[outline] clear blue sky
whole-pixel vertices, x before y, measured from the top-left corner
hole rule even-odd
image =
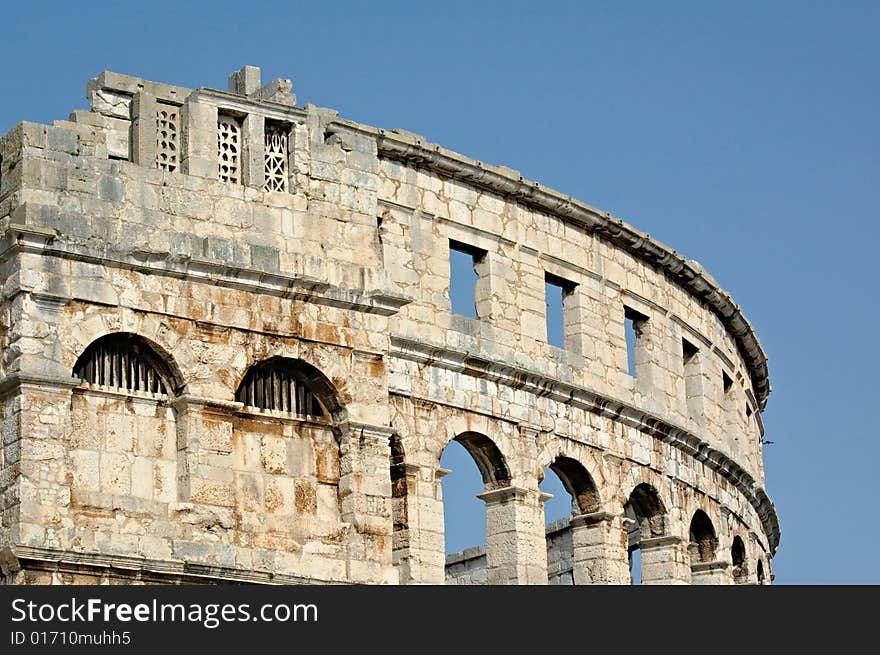
[[[774,565],[778,583],[880,583],[880,569],[866,561],[880,537],[873,494],[878,491],[880,452],[874,404],[878,394],[877,279],[880,65],[880,2],[469,2],[374,2],[214,2],[195,5],[177,2],[4,3],[0,59],[5,63],[0,94],[0,133],[24,119],[46,123],[84,105],[85,79],[105,69],[183,85],[224,87],[228,73],[246,63],[263,67],[264,78],[291,77],[300,101],[338,108],[343,116],[385,128],[404,127],[467,155],[520,169],[524,175],[618,215],[704,265],[744,308],[769,354],[773,391],[765,414],[767,487],[781,517],[782,541]]]

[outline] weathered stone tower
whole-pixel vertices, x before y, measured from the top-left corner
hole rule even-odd
[[[780,534],[775,511],[763,488],[761,415],[770,389],[765,355],[741,308],[695,263],[610,215],[522,178],[516,171],[471,160],[402,130],[386,131],[342,119],[331,109],[297,105],[288,80],[261,85],[259,68],[245,67],[231,76],[228,91],[183,88],[106,72],[87,83],[90,107],[50,126],[22,123],[0,138],[0,230],[2,234],[0,547],[3,578],[13,583],[224,581],[418,583],[471,580],[537,584],[551,582],[629,583],[629,553],[640,548],[643,583],[766,583]],[[452,439],[466,446],[484,476],[487,543],[479,552],[452,557],[446,570],[440,454]],[[476,319],[452,314],[449,293],[451,251],[474,259]],[[574,516],[546,534],[540,480],[549,465],[572,495]],[[544,289],[562,288],[565,347],[548,345]]]

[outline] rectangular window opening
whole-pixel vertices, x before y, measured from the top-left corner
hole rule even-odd
[[[723,390],[726,395],[732,390],[733,386],[733,381],[731,377],[724,371],[722,371],[722,378]]]
[[[624,306],[628,372],[630,376],[637,377],[638,360],[637,355],[637,351],[640,346],[640,340],[644,330],[648,317],[634,309]]]
[[[486,254],[484,251],[460,242],[450,240],[449,244],[450,272],[450,279],[449,294],[453,313],[459,315],[474,319],[478,318],[476,307],[476,287],[479,276],[476,271],[476,267]]]
[[[549,273],[545,273],[545,295],[547,340],[549,344],[561,349],[565,348],[566,323],[567,303],[568,298],[573,291],[576,285],[569,281]]]
[[[685,367],[693,363],[699,350],[697,347],[686,339],[682,339],[682,350],[683,360]]]
[[[697,419],[701,413],[700,399],[701,393],[701,377],[700,362],[698,356],[699,351],[698,347],[686,339],[682,338],[682,349],[683,369],[685,385],[685,398],[688,416],[691,418]]]

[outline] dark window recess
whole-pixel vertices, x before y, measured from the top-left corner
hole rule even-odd
[[[698,352],[699,351],[697,347],[686,339],[682,339],[682,349],[683,361],[686,366],[691,363],[692,363]]]
[[[733,385],[733,381],[731,377],[724,371],[722,371],[722,378],[723,390],[725,394],[729,393],[732,389]]]
[[[569,281],[545,272],[545,293],[547,340],[549,344],[559,348],[565,348],[567,302],[576,285]]]
[[[637,353],[641,348],[641,340],[648,317],[634,309],[624,306],[628,372],[630,376],[637,377],[637,364],[638,360]]]
[[[745,408],[746,417],[751,417],[753,412],[751,407],[747,401]]]
[[[236,400],[251,408],[276,411],[293,414],[298,416],[324,420],[328,419],[326,410],[311,389],[306,376],[294,366],[283,361],[270,360],[256,365],[250,368],[236,393]]]
[[[120,334],[104,337],[91,344],[79,358],[74,366],[73,377],[91,384],[123,390],[145,393],[168,394],[167,375],[162,372],[162,364],[152,349],[134,335]]]
[[[476,285],[479,278],[475,268],[485,255],[485,251],[480,250],[462,243],[450,240],[450,282],[449,293],[453,313],[475,319],[479,317],[476,308]]]

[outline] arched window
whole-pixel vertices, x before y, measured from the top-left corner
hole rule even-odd
[[[715,561],[716,553],[718,542],[714,528],[710,519],[706,513],[701,510],[697,510],[692,519],[690,526],[690,546],[691,560],[692,564],[696,562],[711,562]]]
[[[247,372],[236,393],[235,399],[250,408],[267,411],[277,411],[313,420],[326,421],[331,420],[325,398],[323,402],[319,390],[324,384],[322,376],[312,367],[299,360],[278,357],[274,357],[252,366]]]
[[[547,468],[540,489],[552,497],[544,506],[546,528],[545,533],[548,563],[548,583],[553,584],[587,584],[592,581],[593,561],[592,555],[596,548],[584,549],[581,545],[584,540],[582,527],[573,528],[572,517],[596,513],[601,508],[598,490],[592,478],[583,465],[575,459],[559,455]],[[575,539],[575,530],[579,531],[579,537]]]
[[[656,579],[656,571],[649,571],[646,577],[646,568],[641,556],[642,541],[666,535],[666,509],[656,490],[650,485],[646,483],[641,483],[633,489],[624,508],[624,515],[631,520],[627,533],[628,548],[630,560],[631,584],[640,584],[644,581],[653,581],[652,578]]]
[[[741,583],[746,581],[748,574],[746,563],[746,553],[744,543],[740,536],[735,536],[732,543],[731,550],[731,562],[733,569],[733,575],[735,583]]]
[[[140,393],[166,395],[174,387],[172,375],[166,363],[142,337],[129,333],[116,333],[96,339],[79,357],[73,368],[73,377],[93,385],[115,389]]]
[[[757,563],[757,578],[758,584],[765,584],[765,575],[764,571],[763,562],[759,559]]]

